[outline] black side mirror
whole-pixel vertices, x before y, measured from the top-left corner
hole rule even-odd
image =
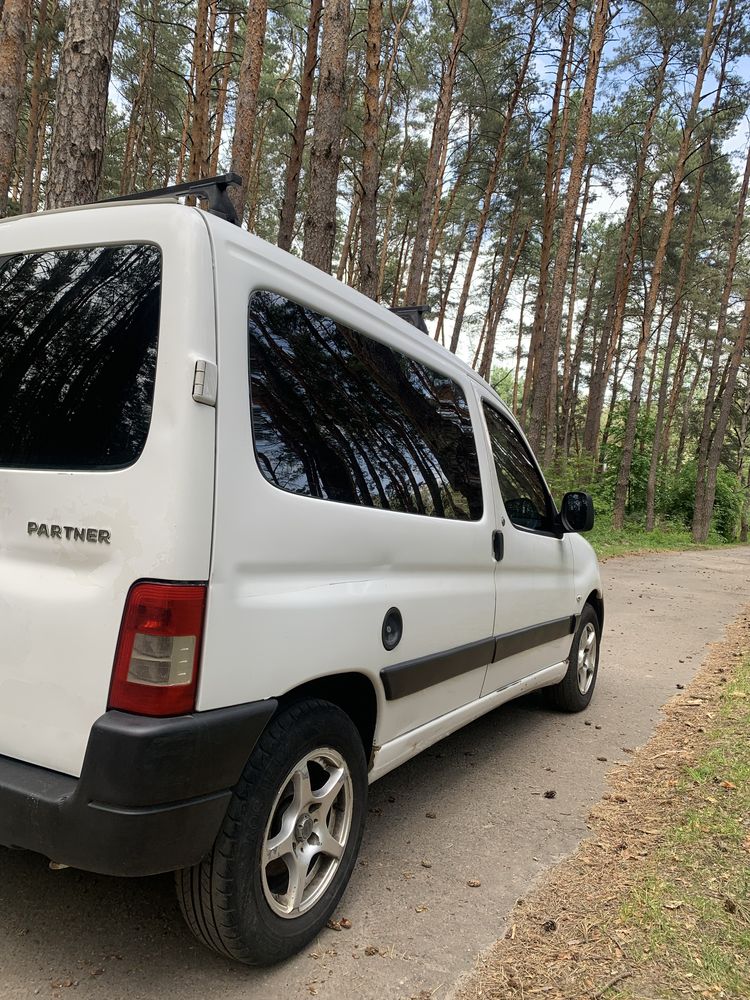
[[[560,515],[564,532],[587,532],[593,528],[595,515],[593,500],[588,493],[580,491],[566,493],[562,500]]]

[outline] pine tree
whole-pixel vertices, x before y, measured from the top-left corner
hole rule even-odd
[[[58,78],[54,128],[50,161],[47,201],[49,209],[97,201],[102,172],[106,127],[107,98],[115,34],[119,19],[119,0],[70,0]]]

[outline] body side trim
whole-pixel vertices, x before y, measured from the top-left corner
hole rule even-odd
[[[492,661],[495,647],[495,638],[489,637],[450,650],[432,654],[382,668],[380,673],[387,700],[392,701],[416,693],[429,687],[475,669],[485,666]]]
[[[496,662],[525,651],[536,646],[547,643],[574,633],[576,628],[577,619],[575,615],[565,617],[497,636],[495,640],[496,644],[492,662]]]
[[[481,716],[525,693],[559,682],[564,676],[567,669],[567,661],[562,661],[534,673],[525,678],[509,684],[388,742],[375,750],[368,780],[372,783],[420,752]]]
[[[462,674],[574,633],[577,619],[574,614],[563,618],[477,641],[445,651],[421,657],[382,668],[380,674],[387,700],[392,701],[408,696]]]

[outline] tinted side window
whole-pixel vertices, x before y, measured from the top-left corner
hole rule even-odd
[[[259,466],[265,478],[279,488],[297,494],[388,510],[464,520],[481,518],[482,498],[476,446],[466,398],[456,382],[392,349],[274,293],[259,290],[250,297],[248,319],[250,385],[255,446]]]
[[[0,397],[3,411],[0,441],[0,466],[41,469],[106,469],[126,466],[138,459],[147,438],[154,392],[161,286],[161,253],[152,245],[123,245],[37,252],[0,257]]]
[[[534,464],[527,446],[514,426],[495,409],[485,403],[484,408],[491,440],[494,463],[503,500],[507,514],[513,524],[523,528],[548,531],[552,529],[552,513],[546,489],[539,473]]]

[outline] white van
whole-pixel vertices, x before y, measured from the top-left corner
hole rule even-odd
[[[570,712],[586,708],[596,680],[604,603],[596,556],[578,532],[593,524],[592,500],[584,493],[566,494],[559,513],[519,426],[491,388],[467,366],[390,311],[220,217],[170,199],[144,200],[7,219],[0,230],[0,844],[38,852],[55,862],[104,874],[139,876],[174,870],[181,907],[197,938],[223,955],[251,964],[276,961],[299,949],[324,926],[345,890],[362,836],[368,783],[485,712],[533,689],[548,688],[553,704]]]

